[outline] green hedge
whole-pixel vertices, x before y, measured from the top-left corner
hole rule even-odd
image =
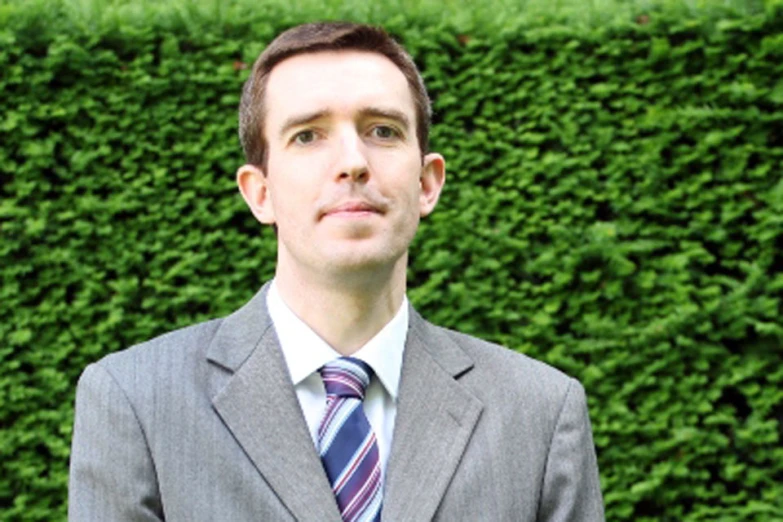
[[[386,24],[414,53],[435,100],[433,146],[447,157],[449,178],[439,209],[422,226],[410,256],[410,297],[424,315],[439,324],[496,341],[550,363],[579,378],[587,388],[609,520],[783,521],[783,127],[783,9],[771,7],[765,14],[714,16],[648,11],[601,26],[558,25],[545,20],[509,26],[509,30],[468,33],[399,16]],[[265,23],[228,23],[197,31],[162,24],[105,32],[88,26],[69,32],[51,31],[25,19],[0,30],[0,171],[1,180],[0,395],[1,520],[53,520],[64,519],[74,386],[82,367],[101,356],[172,329],[226,313],[241,305],[274,270],[274,234],[258,226],[236,192],[233,173],[242,160],[236,133],[236,105],[248,64],[280,29],[304,19],[271,12]]]

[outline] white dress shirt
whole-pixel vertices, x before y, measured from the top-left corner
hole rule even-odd
[[[341,356],[294,313],[283,300],[273,279],[267,294],[267,307],[275,328],[285,360],[303,413],[314,443],[318,451],[317,433],[326,405],[326,392],[318,370],[325,364]],[[376,377],[372,379],[365,394],[364,407],[368,420],[376,435],[382,471],[385,475],[396,415],[396,406],[402,361],[409,319],[407,298],[405,296],[398,312],[381,330],[352,356],[366,362],[374,371]]]

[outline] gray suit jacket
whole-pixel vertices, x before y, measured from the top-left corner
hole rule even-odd
[[[69,511],[70,521],[287,521],[340,522],[337,507],[302,414],[268,314],[264,288],[250,302],[230,316],[179,330],[102,359],[85,370],[78,385],[70,472]],[[595,455],[583,388],[577,381],[548,366],[507,349],[429,324],[412,310],[402,369],[395,431],[386,476],[382,517],[384,522],[443,521],[603,521],[603,510]]]

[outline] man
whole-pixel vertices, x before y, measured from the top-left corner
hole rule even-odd
[[[420,220],[434,209],[445,180],[445,159],[427,150],[430,105],[421,78],[409,56],[381,30],[349,23],[301,25],[280,35],[259,57],[244,90],[240,111],[240,135],[248,162],[236,173],[240,192],[259,222],[275,226],[278,244],[276,275],[249,303],[228,317],[185,328],[108,357],[86,368],[78,387],[71,468],[69,518],[75,520],[242,521],[246,520],[523,521],[603,520],[596,462],[583,387],[557,370],[506,349],[429,324],[412,309],[405,298],[408,248]]]

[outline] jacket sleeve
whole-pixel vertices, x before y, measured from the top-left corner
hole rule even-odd
[[[580,383],[572,379],[567,391],[556,425],[548,453],[538,520],[542,522],[600,522],[605,520],[597,463],[584,389]]]
[[[154,465],[143,428],[127,395],[107,369],[97,363],[87,367],[79,380],[76,396],[74,429],[70,462],[68,519],[72,522],[105,521],[159,521],[164,520]]]

